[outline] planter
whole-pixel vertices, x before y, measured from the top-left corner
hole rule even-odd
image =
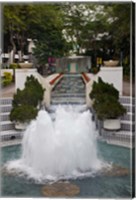
[[[15,122],[15,129],[24,130],[27,128],[28,124],[28,123],[23,122],[25,123],[19,122]]]
[[[108,67],[109,66],[110,67],[114,67],[118,65],[119,63],[119,61],[117,60],[110,60],[108,61],[104,61],[104,66]]]
[[[103,128],[107,130],[119,130],[121,127],[120,119],[107,119],[103,121]]]
[[[22,68],[32,68],[33,63],[19,63],[19,66]]]

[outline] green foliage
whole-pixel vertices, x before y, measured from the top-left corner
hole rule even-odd
[[[12,101],[13,107],[11,111],[10,117],[12,121],[17,121],[17,120],[21,122],[29,121],[34,118],[36,117],[38,111],[37,109],[37,105],[38,107],[43,99],[44,91],[44,90],[42,87],[42,86],[35,77],[31,75],[30,77],[27,77],[27,79],[25,83],[25,87],[23,90],[17,89],[17,91],[15,95],[14,93],[13,103]]]
[[[15,63],[11,63],[13,64],[10,64],[9,68],[12,69],[16,69],[20,68],[19,64]]]
[[[30,105],[21,105],[17,107],[14,107],[11,111],[10,116],[10,120],[13,121],[26,122],[30,122],[31,120],[36,118],[38,110],[32,106]]]
[[[12,81],[13,79],[12,74],[9,72],[4,72],[4,77],[2,79],[2,85],[5,86],[9,85]]]
[[[38,106],[39,103],[43,100],[44,90],[41,85],[35,77],[31,75],[30,77],[27,77],[27,79],[25,83],[25,88],[23,90],[17,89],[17,91],[15,95],[14,93],[13,106],[18,106],[23,104],[24,105],[31,105],[35,107]]]
[[[94,100],[93,105],[94,110],[95,110],[97,115],[99,119],[113,119],[117,118],[122,115],[126,112],[126,109],[122,106],[118,100],[119,100],[119,94],[118,90],[115,89],[111,84],[103,82],[101,78],[100,79],[99,77],[98,82],[94,82],[93,85],[92,90],[90,94],[90,98]]]
[[[4,36],[5,41],[4,44],[8,50],[8,46],[5,45],[13,46],[11,47],[14,48],[14,51],[21,50],[22,54],[26,51],[28,42],[27,41],[28,38],[31,38],[35,40],[35,43],[36,47],[34,50],[34,54],[38,61],[38,62],[42,64],[47,62],[47,59],[51,53],[54,57],[62,56],[69,51],[69,46],[63,36],[62,31],[64,27],[64,22],[61,7],[61,5],[53,3],[49,3],[45,4],[27,4],[23,5],[19,4],[11,5],[4,5],[4,29],[5,37]],[[7,43],[8,40],[8,45]]]
[[[4,23],[4,48],[8,49],[12,47],[13,51],[21,50],[22,52],[26,51],[27,45],[27,38],[35,39],[36,50],[35,48],[34,53],[39,63],[46,63],[49,55],[56,57],[68,55],[69,50],[74,49],[76,54],[84,54],[79,50],[86,49],[86,55],[93,56],[92,61],[95,65],[96,57],[101,57],[105,60],[113,59],[115,56],[119,59],[121,51],[123,54],[123,58],[130,55],[130,38],[131,6],[131,2],[127,3],[95,3],[68,2],[64,3],[29,4],[3,4]],[[132,45],[134,42],[134,33],[132,37],[133,38]],[[132,16],[134,19],[134,11]],[[132,12],[134,8],[132,5]]]
[[[30,91],[33,95],[34,99],[35,97],[35,102],[37,98],[37,104],[38,106],[38,101],[42,101],[43,99],[43,97],[45,89],[42,88],[42,86],[35,77],[31,75],[30,77],[27,77],[27,79],[25,83],[25,88],[26,90],[30,90]]]
[[[103,119],[113,119],[117,118],[122,115],[126,112],[126,110],[115,97],[108,94],[104,95],[103,94],[100,98],[99,96],[99,100],[94,101],[93,107],[96,111],[98,118],[102,120]]]
[[[47,4],[40,6],[39,4],[36,9],[37,11],[37,18],[33,23],[33,33],[34,37],[38,40],[35,43],[36,47],[34,50],[34,54],[37,59],[39,63],[43,64],[47,63],[48,57],[50,56],[57,57],[64,56],[69,50],[69,44],[68,44],[63,36],[62,31],[64,27],[63,17],[61,9],[61,6],[58,4]]]
[[[96,74],[99,72],[100,68],[98,67],[92,67],[90,71],[91,73]]]
[[[104,95],[108,94],[109,96],[111,95],[115,97],[117,100],[119,97],[119,93],[117,89],[116,88],[115,89],[113,85],[105,82],[99,77],[98,80],[98,82],[96,82],[94,81],[91,93],[90,94],[90,98],[93,99],[99,99],[99,96],[100,98],[103,94]]]

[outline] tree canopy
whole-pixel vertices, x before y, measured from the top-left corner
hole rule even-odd
[[[89,2],[85,3],[65,2],[63,3],[54,3],[24,4],[4,4],[3,8],[4,18],[4,45],[6,50],[9,50],[13,49],[15,53],[18,49],[23,53],[27,51],[26,47],[28,44],[27,39],[30,38],[34,40],[36,47],[34,51],[34,54],[40,63],[46,63],[49,56],[59,57],[67,55],[71,51],[77,54],[91,55],[94,60],[94,65],[97,56],[105,59],[120,58],[121,52],[124,59],[124,65],[129,65],[130,43],[130,29],[131,11],[132,3],[93,3]]]

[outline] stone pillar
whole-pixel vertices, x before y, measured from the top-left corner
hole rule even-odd
[[[9,64],[13,63],[13,57],[14,53],[12,49],[9,53]]]

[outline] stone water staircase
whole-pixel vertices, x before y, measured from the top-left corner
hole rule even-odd
[[[125,115],[121,117],[121,130],[117,131],[107,131],[102,129],[102,137],[107,143],[117,145],[126,147],[133,148],[135,144],[135,98],[134,98],[127,96],[122,96],[121,98],[120,96],[120,101],[125,108],[126,108],[127,112]]]
[[[64,76],[56,86],[52,92],[51,104],[51,108],[52,106],[56,106],[60,104],[66,105],[70,104],[75,105],[84,105],[85,103],[85,85],[80,74],[65,74]],[[109,131],[103,130],[102,133],[102,138],[107,141],[107,143],[126,147],[130,147],[134,145],[135,131],[135,99],[133,98],[122,96],[121,98],[120,96],[120,101],[124,106],[127,110],[127,113],[123,116],[121,118],[121,130],[117,131]],[[23,132],[15,130],[14,123],[10,122],[9,116],[12,106],[12,98],[1,98],[0,101],[0,129],[1,146],[5,146],[20,143],[23,135]],[[52,114],[52,118],[54,118],[53,113],[54,115],[54,109],[48,111]]]
[[[12,98],[1,98],[0,101],[0,137],[2,144],[1,142],[1,146],[7,145],[6,146],[11,144],[12,142],[13,144],[13,140],[16,139],[16,143],[18,143],[18,139],[19,141],[22,137],[22,132],[20,131],[16,131],[15,128],[14,123],[11,122],[9,118],[9,115],[12,108]]]
[[[85,86],[83,82],[82,78],[80,74],[65,74],[58,84],[57,84],[52,92],[51,99],[51,103],[52,105],[63,104],[85,104]]]
[[[134,132],[135,130],[135,99],[133,98],[127,97],[123,96],[125,97],[120,97],[120,101],[125,108],[126,108],[127,112],[124,116],[121,117],[121,129]]]

